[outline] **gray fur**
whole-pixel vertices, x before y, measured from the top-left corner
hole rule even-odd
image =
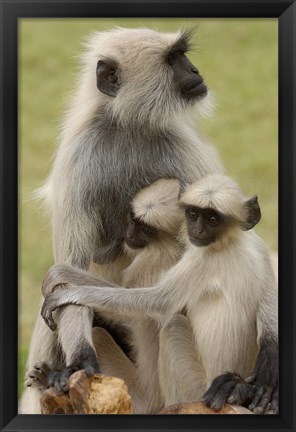
[[[184,185],[213,172],[217,172],[218,168],[213,160],[209,161],[206,147],[196,139],[195,154],[187,155],[190,142],[184,142],[184,130],[177,130],[174,126],[169,130],[163,131],[148,130],[127,130],[120,125],[110,124],[111,120],[102,112],[73,144],[72,155],[68,154],[67,165],[63,164],[63,172],[59,174],[58,182],[62,182],[69,194],[55,211],[58,222],[54,230],[57,243],[56,250],[57,261],[69,260],[67,250],[71,252],[71,264],[85,269],[89,267],[95,249],[100,245],[108,245],[115,239],[122,238],[123,221],[126,217],[132,197],[140,190],[160,178],[179,178]],[[79,236],[78,223],[85,225],[86,221],[88,225],[88,242]],[[69,235],[65,240],[62,230],[67,230],[69,226]]]

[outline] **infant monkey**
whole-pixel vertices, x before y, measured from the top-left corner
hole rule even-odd
[[[182,211],[178,203],[180,183],[177,179],[160,179],[154,183],[138,192],[133,199],[130,212],[127,218],[127,224],[124,237],[124,250],[131,263],[122,273],[119,279],[125,287],[130,288],[155,285],[162,275],[177,262],[181,255],[181,246],[177,239],[179,228],[183,218]],[[144,414],[159,412],[164,404],[160,389],[158,370],[159,346],[159,326],[156,321],[146,316],[129,319],[126,315],[118,313],[114,315],[110,310],[102,314],[116,321],[126,324],[132,333],[131,342],[134,348],[136,368],[115,343],[109,334],[103,328],[93,328],[93,340],[101,367],[103,373],[122,378],[128,386],[132,399],[132,412]],[[43,293],[45,297],[55,286],[63,281],[73,285],[81,285],[86,284],[106,286],[106,283],[85,272],[66,265],[55,265],[43,285]],[[46,366],[39,363],[36,370],[31,371],[30,385],[37,385],[41,380],[45,387],[49,384],[53,386],[52,374]]]
[[[161,331],[160,344],[163,350],[168,353],[165,367],[160,363],[160,378],[166,403],[183,400],[199,400],[204,394],[204,401],[214,409],[218,409],[226,402],[248,406],[255,413],[278,413],[278,351],[277,320],[277,287],[268,252],[262,240],[251,229],[260,221],[261,213],[256,196],[246,200],[237,184],[227,177],[219,175],[210,175],[188,187],[180,200],[185,216],[183,235],[187,248],[180,261],[168,271],[154,287],[129,290],[122,288],[81,286],[67,291],[50,294],[45,300],[42,310],[42,316],[49,325],[53,324],[52,311],[65,304],[85,305],[100,311],[108,310],[135,317],[151,316],[164,325]],[[177,313],[185,309],[187,317]],[[191,364],[189,369],[183,365]],[[166,376],[161,375],[164,368]],[[192,338],[188,337],[191,330]]]

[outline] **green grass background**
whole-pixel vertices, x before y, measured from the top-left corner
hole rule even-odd
[[[258,193],[263,218],[256,230],[273,250],[277,250],[277,208],[278,162],[277,61],[277,20],[267,19],[50,19],[21,19],[19,23],[19,222],[20,229],[19,248],[19,391],[21,395],[24,370],[30,338],[41,298],[40,287],[44,274],[53,262],[49,219],[41,205],[30,198],[30,193],[41,185],[49,173],[58,139],[58,128],[62,112],[66,106],[69,94],[74,87],[77,70],[76,56],[81,52],[81,40],[93,30],[104,30],[113,26],[136,27],[143,26],[172,32],[182,26],[189,27],[198,24],[198,30],[195,39],[196,50],[188,55],[200,70],[210,88],[215,91],[217,107],[213,118],[199,120],[200,128],[209,138],[219,151],[228,173],[239,182],[246,194]]]

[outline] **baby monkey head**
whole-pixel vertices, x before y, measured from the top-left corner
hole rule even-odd
[[[257,197],[245,198],[239,187],[231,178],[220,175],[210,175],[190,185],[182,196],[180,202],[185,214],[188,235],[190,242],[196,246],[206,246],[221,241],[225,242],[238,234],[240,230],[250,230],[261,220],[261,213]]]
[[[175,179],[160,179],[138,192],[131,203],[131,210],[127,219],[127,227],[125,233],[125,241],[128,247],[134,249],[143,248],[156,241],[164,241],[169,238],[174,238],[177,234],[182,218],[182,212],[178,204],[178,199],[180,187],[179,181]]]

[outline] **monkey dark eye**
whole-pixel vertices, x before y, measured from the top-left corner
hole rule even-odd
[[[215,215],[211,215],[208,219],[209,224],[213,226],[217,226],[220,222],[220,218],[219,217]]]
[[[141,230],[142,234],[143,234],[148,237],[151,237],[153,233],[152,227],[151,229],[149,226],[143,225],[141,228]]]
[[[188,210],[187,213],[188,217],[193,221],[196,221],[198,219],[199,215],[200,214],[196,211],[192,210]]]

